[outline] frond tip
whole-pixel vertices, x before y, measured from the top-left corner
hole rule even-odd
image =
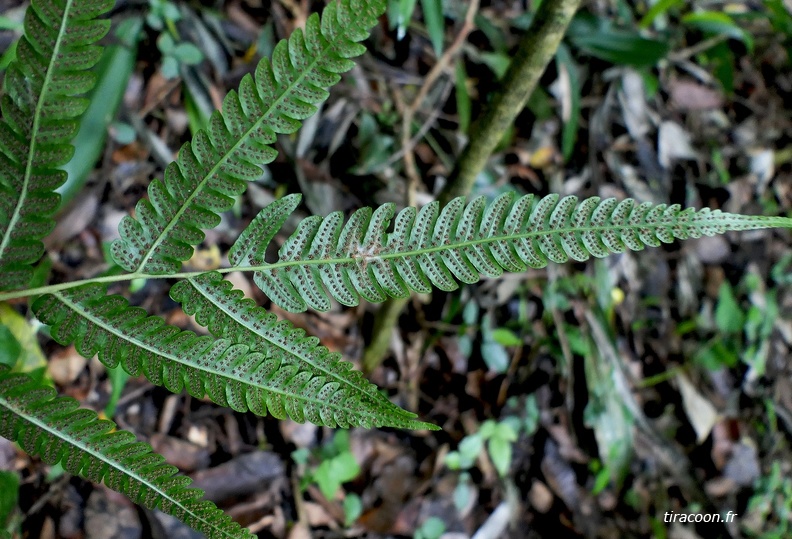
[[[28,454],[40,456],[48,464],[61,463],[67,472],[82,476],[94,482],[103,482],[109,487],[128,496],[134,502],[149,508],[157,508],[179,519],[212,539],[252,538],[251,534],[210,502],[202,499],[203,491],[189,487],[191,479],[177,474],[177,468],[169,464],[146,443],[137,441],[132,432],[115,430],[116,426],[112,421],[98,419],[95,412],[80,408],[77,400],[67,397],[56,397],[54,388],[38,384],[24,374],[11,374],[7,366],[0,365],[0,436],[17,441]]]
[[[514,193],[505,193],[488,204],[483,196],[466,203],[463,197],[455,199],[441,209],[435,201],[418,210],[409,206],[395,216],[394,204],[386,204],[373,211],[369,208],[358,209],[344,224],[343,213],[335,212],[324,218],[313,216],[304,219],[281,247],[276,263],[264,263],[267,247],[299,200],[293,195],[277,201],[262,210],[248,233],[243,233],[230,251],[229,261],[238,268],[255,270],[254,281],[271,300],[289,311],[330,309],[330,296],[343,305],[356,306],[361,297],[372,302],[383,302],[387,296],[405,297],[410,290],[428,294],[433,286],[448,291],[456,289],[459,282],[474,283],[484,276],[497,277],[505,271],[515,272],[544,267],[550,262],[582,261],[628,250],[638,250],[679,239],[695,238],[733,231],[780,227],[792,228],[792,218],[738,215],[710,209],[683,209],[679,206],[593,197],[580,201],[574,196],[549,195],[537,200],[530,194],[515,199]]]

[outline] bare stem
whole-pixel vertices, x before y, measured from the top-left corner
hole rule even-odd
[[[468,196],[476,180],[504,133],[526,105],[542,74],[555,53],[573,16],[580,4],[580,0],[545,0],[541,5],[528,29],[519,44],[517,52],[504,78],[501,91],[497,93],[488,109],[472,126],[470,140],[459,159],[455,169],[438,198],[443,204],[458,196]]]

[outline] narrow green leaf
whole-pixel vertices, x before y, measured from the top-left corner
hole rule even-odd
[[[722,35],[741,41],[745,44],[749,54],[753,53],[754,43],[753,36],[748,32],[737,24],[732,17],[725,13],[712,11],[699,11],[685,15],[682,19],[682,23],[694,27],[711,34]]]
[[[467,75],[463,59],[460,58],[456,63],[455,74],[455,89],[457,112],[459,119],[459,128],[462,133],[467,133],[469,129],[472,115],[472,103],[467,86]]]
[[[569,41],[584,52],[594,57],[619,65],[628,65],[636,67],[653,66],[668,53],[669,44],[665,41],[644,38],[637,32],[627,29],[613,28],[608,20],[597,18],[590,14],[580,13],[572,20],[567,35]]]
[[[441,0],[421,0],[421,5],[425,24],[433,46],[435,53],[438,57],[442,55],[443,49],[444,36],[445,28],[443,12],[443,4]]]
[[[566,162],[570,159],[575,148],[580,120],[581,83],[579,79],[578,66],[572,57],[567,47],[562,43],[557,50],[556,58],[559,74],[563,73],[568,83],[568,96],[569,102],[563,104],[562,113],[563,128],[562,133],[562,153]]]
[[[141,35],[142,18],[133,16],[122,20],[113,33],[113,41],[108,43],[97,65],[96,72],[97,82],[90,95],[88,107],[79,121],[78,130],[71,142],[75,149],[73,157],[60,169],[67,173],[67,180],[56,191],[61,194],[63,206],[72,200],[81,190],[104,150],[107,137],[108,128],[115,118],[131,75],[134,69],[137,55],[137,45]],[[132,131],[130,141],[135,139]]]
[[[188,477],[176,475],[177,469],[165,463],[163,457],[155,453],[148,444],[137,441],[134,435],[127,431],[117,431],[114,422],[99,419],[93,410],[81,409],[77,401],[67,397],[56,397],[53,388],[37,384],[25,375],[10,373],[7,367],[0,365],[0,436],[17,441],[29,455],[36,455],[49,464],[62,463],[65,470],[96,482],[103,482],[109,487],[129,496],[132,501],[149,508],[158,508],[202,532],[212,539],[253,537],[248,531],[242,528],[210,502],[201,499],[204,492],[190,487],[191,481]]]
[[[413,12],[416,5],[416,0],[389,0],[388,5],[388,18],[390,22],[390,27],[397,30],[397,39],[401,40],[405,37],[407,28],[412,17]]]
[[[686,0],[658,0],[646,13],[639,22],[639,28],[646,29],[650,27],[657,17],[668,12],[672,8],[678,5],[683,5]]]

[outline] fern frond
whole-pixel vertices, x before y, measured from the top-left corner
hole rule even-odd
[[[59,206],[60,196],[53,191],[66,180],[66,173],[55,169],[70,159],[74,149],[69,143],[77,128],[76,118],[86,109],[87,101],[77,96],[90,90],[96,81],[94,75],[88,71],[99,59],[101,48],[92,44],[107,33],[110,21],[94,19],[111,8],[114,2],[107,0],[90,0],[82,2],[67,0],[56,2],[34,0],[24,16],[24,34],[18,44],[16,60],[10,64],[5,75],[5,94],[0,102],[3,117],[0,121],[0,289],[20,288],[28,284],[32,275],[32,265],[42,256],[44,248],[41,240],[55,226],[51,216]]]
[[[177,474],[177,468],[169,464],[146,443],[137,441],[130,431],[115,431],[116,425],[111,421],[98,419],[96,412],[80,408],[77,400],[67,397],[57,397],[53,388],[38,384],[24,374],[11,374],[7,366],[0,365],[0,436],[17,441],[29,455],[38,455],[48,464],[62,463],[65,470],[95,482],[103,482],[109,487],[128,496],[134,502],[149,508],[157,508],[179,519],[210,538],[244,538],[253,536],[209,501],[202,500],[203,491],[189,487],[191,479]]]
[[[356,426],[390,426],[408,429],[437,428],[414,419],[415,415],[401,409],[376,393],[366,391],[355,375],[343,376],[343,365],[335,373],[321,374],[293,361],[293,351],[304,354],[320,363],[327,359],[314,341],[287,324],[273,324],[271,319],[251,321],[255,326],[261,324],[267,334],[279,344],[265,350],[253,351],[246,345],[194,334],[166,324],[160,317],[148,316],[143,309],[129,306],[126,299],[118,295],[108,296],[104,285],[89,285],[80,288],[46,295],[35,301],[33,309],[38,318],[51,326],[52,338],[64,345],[75,343],[78,353],[89,358],[98,353],[99,360],[112,369],[120,364],[132,376],[144,375],[150,381],[175,393],[185,389],[198,399],[207,395],[217,404],[242,412],[250,410],[258,415],[270,414],[282,419],[288,416],[298,422],[309,421],[318,425],[349,427]],[[337,375],[347,379],[348,383],[338,382]]]
[[[386,406],[392,405],[379,391],[377,386],[365,379],[361,372],[353,370],[352,364],[343,360],[338,352],[330,352],[326,347],[319,345],[319,338],[306,336],[305,331],[295,327],[288,321],[279,320],[276,316],[257,306],[253,300],[246,298],[217,272],[208,272],[179,282],[171,288],[170,294],[173,299],[181,304],[185,313],[195,316],[197,322],[208,329],[216,338],[227,339],[233,343],[247,344],[252,352],[258,352],[268,357],[282,357],[283,365],[292,365],[345,387],[350,395],[359,395],[354,400],[365,398],[381,402]]]
[[[466,204],[463,198],[454,199],[441,210],[435,201],[418,210],[408,206],[397,215],[389,233],[395,207],[388,203],[373,211],[369,208],[358,209],[344,225],[342,212],[334,212],[324,218],[314,216],[304,219],[280,248],[278,262],[264,263],[264,255],[277,230],[295,207],[295,199],[288,197],[271,204],[233,246],[229,258],[233,266],[255,270],[254,281],[271,300],[289,311],[328,310],[331,296],[343,305],[355,306],[361,297],[371,302],[382,302],[387,296],[404,297],[411,291],[430,293],[432,286],[448,291],[456,289],[459,282],[474,283],[483,275],[497,278],[503,271],[520,272],[528,267],[541,268],[552,262],[580,261],[671,242],[675,239],[695,238],[733,231],[778,227],[792,228],[792,219],[783,217],[747,216],[707,209],[681,209],[679,205],[639,203],[633,200],[602,199],[594,197],[580,201],[574,196],[549,195],[536,201],[532,194],[515,199],[513,193],[504,193],[488,205],[482,196]]]
[[[315,14],[308,18],[305,30],[295,30],[288,40],[281,40],[274,50],[272,62],[264,58],[258,65],[254,78],[248,75],[242,79],[238,92],[231,91],[223,101],[223,113],[214,112],[207,131],[198,132],[191,143],[182,146],[177,160],[166,168],[164,182],[156,180],[149,185],[149,198],[141,200],[136,207],[137,221],[127,215],[119,227],[121,238],[112,244],[112,257],[127,271],[162,275],[176,272],[182,262],[190,258],[194,246],[203,240],[203,229],[218,226],[221,213],[231,208],[234,198],[245,190],[246,182],[258,178],[261,173],[260,166],[273,160],[277,152],[270,147],[278,133],[292,133],[298,129],[300,121],[314,114],[318,105],[328,97],[328,88],[340,81],[340,74],[355,66],[351,58],[364,53],[365,47],[360,44],[385,8],[385,0],[340,0],[326,5],[321,18]]]

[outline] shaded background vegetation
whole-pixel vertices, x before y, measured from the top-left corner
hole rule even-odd
[[[31,370],[44,366],[56,387],[144,438],[207,491],[207,495],[262,537],[547,537],[787,537],[792,515],[790,347],[792,343],[792,253],[787,232],[762,231],[699,240],[487,281],[452,294],[411,297],[393,329],[376,321],[377,305],[298,315],[272,310],[321,338],[323,344],[361,363],[369,343],[384,333],[388,352],[366,363],[371,378],[401,404],[444,428],[438,433],[325,429],[239,414],[113,372],[49,341],[45,327],[28,335],[18,310],[0,305],[0,318],[24,347],[2,346],[4,363],[23,355]],[[502,135],[472,191],[492,198],[504,191],[626,197],[752,214],[788,214],[792,205],[792,128],[790,124],[792,16],[783,2],[607,1],[586,1],[524,110]],[[261,207],[287,191],[305,193],[304,213],[324,214],[387,202],[422,205],[442,192],[473,123],[496,91],[535,12],[536,2],[393,0],[368,44],[370,51],[298,134],[278,140],[279,154],[187,264],[194,270],[222,267],[228,247]],[[322,2],[293,0],[201,2],[118,2],[99,82],[72,164],[59,226],[47,244],[55,280],[70,280],[92,276],[110,264],[106,249],[121,219],[231,88]],[[40,464],[0,439],[0,514],[19,537],[190,537],[191,531],[159,513],[139,510],[119,495]],[[201,331],[167,296],[167,281],[136,282],[128,292],[132,301],[184,328]],[[1,1],[0,68],[8,64],[25,5]],[[666,523],[664,514],[736,512],[729,524]],[[234,284],[266,307],[268,303],[242,274],[229,275]]]

